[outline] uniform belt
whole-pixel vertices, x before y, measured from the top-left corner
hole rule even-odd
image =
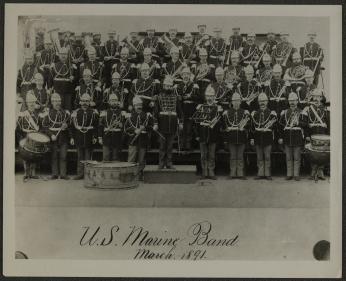
[[[244,130],[239,128],[239,127],[227,127],[228,130],[233,130],[231,131],[240,130]]]
[[[184,103],[188,103],[191,104],[196,102],[190,100],[186,100],[182,102]]]
[[[23,132],[27,133],[38,132],[36,130],[24,129],[22,129]]]
[[[305,58],[303,59],[304,61],[311,60],[315,60],[313,61],[318,60],[321,58],[317,57],[312,57],[314,58]]]
[[[282,101],[280,100],[285,100],[287,99],[282,97],[278,98],[273,97],[268,100],[274,101],[273,100],[275,101],[278,100]]]
[[[131,79],[121,79],[122,81],[131,82]]]
[[[107,132],[116,132],[123,131],[119,128],[117,128],[109,129],[105,128],[104,131]]]
[[[327,127],[320,125],[322,124],[310,124],[307,126],[312,127],[320,127],[325,128]]]
[[[59,130],[63,131],[67,129],[62,129],[62,127],[58,127],[60,128],[49,128],[50,131],[61,131]]]
[[[70,79],[68,78],[54,78],[54,81],[69,81],[70,83]]]
[[[302,128],[298,127],[285,127],[284,130],[302,130]]]
[[[219,56],[210,55],[209,57],[212,58],[218,58]]]
[[[83,130],[90,130],[95,128],[93,126],[83,127],[78,127],[80,126],[76,127],[76,129],[80,131]]]
[[[203,78],[203,79],[198,80],[200,81],[210,82],[210,79]]]
[[[176,112],[170,111],[162,111],[158,114],[163,115],[172,115],[176,116],[178,114]]]
[[[144,130],[145,131],[141,131],[141,134],[144,134],[148,132]]]
[[[272,131],[272,129],[268,128],[257,128],[254,130],[261,132],[265,132]]]
[[[24,81],[20,84],[24,85],[28,85],[33,83],[29,81],[28,81]]]

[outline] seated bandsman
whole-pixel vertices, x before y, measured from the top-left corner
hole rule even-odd
[[[84,93],[88,94],[91,98],[89,106],[94,109],[100,109],[102,105],[103,101],[102,91],[101,88],[93,83],[91,70],[89,69],[84,69],[83,74],[83,80],[80,85],[75,88],[75,108],[78,108],[80,104],[81,98]]]
[[[223,38],[222,37],[222,29],[218,27],[217,26],[214,30],[215,36],[206,42],[207,44],[207,49],[209,56],[208,60],[209,64],[212,64],[216,66],[222,66],[224,65],[226,49],[227,48],[227,44]]]
[[[117,71],[120,75],[120,83],[122,84],[122,88],[125,88],[130,91],[132,80],[136,78],[137,74],[137,72],[136,65],[128,61],[129,54],[129,50],[127,47],[123,47],[120,52],[120,60],[112,65],[112,74]]]
[[[102,55],[104,62],[104,76],[106,85],[110,85],[110,83],[112,68],[113,63],[118,59],[119,55],[119,47],[118,43],[115,39],[116,33],[117,32],[112,30],[108,32],[109,39],[103,44],[102,49]]]
[[[120,103],[116,94],[113,93],[109,95],[109,108],[101,112],[100,114],[98,130],[98,141],[101,146],[102,144],[103,154],[103,161],[120,161],[120,152],[122,148],[123,132],[123,126],[126,118],[125,111],[122,111],[120,107]]]
[[[174,80],[175,84],[181,81],[181,76],[180,76],[182,68],[186,67],[186,64],[181,62],[179,58],[179,49],[176,47],[171,47],[170,52],[171,59],[169,62],[165,63],[162,64],[162,72],[161,77],[163,78],[167,76],[171,76]]]
[[[329,135],[330,133],[330,114],[326,106],[322,102],[322,93],[320,89],[315,89],[312,93],[312,100],[311,104],[304,109],[304,112],[308,115],[308,120],[307,135],[306,140],[310,142],[311,140],[311,136],[316,134]],[[311,179],[319,179],[324,180],[325,178],[323,173],[324,165],[319,165],[315,163],[311,163]]]
[[[245,42],[243,38],[240,33],[240,28],[238,27],[233,27],[232,29],[233,33],[229,38],[229,51],[232,52],[237,51],[241,52],[245,44]]]
[[[152,58],[152,52],[150,48],[145,48],[143,52],[143,63],[137,65],[137,77],[140,78],[141,76],[141,66],[144,62],[145,63],[149,66],[149,76],[154,79],[160,79],[161,75],[161,67],[157,61],[153,59]]]
[[[104,83],[104,66],[103,62],[99,61],[97,61],[96,56],[97,55],[96,50],[94,47],[91,46],[87,49],[88,61],[80,64],[80,77],[83,77],[83,74],[85,69],[89,69],[91,73],[93,83],[100,88],[101,88]]]
[[[127,36],[124,40],[124,44],[129,50],[129,62],[136,64],[139,63],[141,54],[140,53],[140,48],[139,44],[140,42],[138,39],[138,32],[130,32],[130,39],[127,39]]]
[[[237,177],[242,179],[246,179],[244,175],[244,154],[245,146],[247,142],[248,132],[250,122],[250,115],[249,111],[240,108],[241,101],[241,97],[239,93],[235,92],[232,96],[232,100],[228,110],[224,111],[223,116],[223,125],[225,133],[225,140],[228,144],[230,153],[230,173],[229,178],[231,179]]]
[[[258,108],[258,104],[257,99],[260,90],[260,86],[254,78],[254,71],[253,67],[250,65],[244,68],[245,75],[245,80],[240,82],[237,86],[237,87],[236,91],[241,95],[242,99],[241,108],[251,111],[252,111]]]
[[[308,69],[308,67],[304,66],[302,63],[300,55],[298,52],[294,52],[292,56],[292,63],[290,67],[286,69],[286,71],[283,78],[284,80],[289,82],[291,86],[292,91],[297,93],[299,87],[301,87],[305,85],[304,78],[305,74]]]
[[[180,54],[183,61],[184,62],[189,66],[196,63],[196,59],[197,57],[196,52],[196,48],[194,47],[192,34],[188,32],[185,32],[184,39],[179,40]]]
[[[151,50],[152,55],[155,60],[159,62],[160,60],[160,56],[163,56],[164,54],[162,43],[160,43],[160,40],[155,35],[155,29],[153,28],[149,28],[145,31],[147,32],[147,36],[141,40],[140,39],[139,45],[141,50],[148,48]]]
[[[61,104],[61,96],[57,93],[52,93],[51,100],[52,108],[45,113],[42,123],[42,127],[45,133],[50,137],[51,141],[51,165],[52,173],[49,179],[58,179],[60,175],[60,179],[69,179],[67,175],[66,164],[66,160],[68,144],[71,137],[71,131],[69,130],[70,120],[70,113],[68,110],[62,109]]]
[[[224,68],[225,72],[225,80],[228,84],[232,84],[234,88],[235,87],[243,80],[245,79],[244,75],[245,76],[243,67],[239,64],[240,59],[239,55],[240,56],[238,51],[233,51],[226,59],[226,67]]]
[[[256,34],[252,32],[251,32],[247,34],[247,39],[240,53],[241,55],[241,60],[244,67],[248,66],[249,65],[254,66],[252,67],[257,68],[259,59],[260,59],[262,53],[256,43]]]
[[[140,97],[143,101],[143,103],[142,108],[144,112],[149,112],[153,113],[153,110],[155,106],[155,103],[156,97],[158,93],[160,85],[160,82],[156,79],[151,78],[149,74],[150,74],[150,69],[148,64],[144,63],[140,65],[141,77],[138,79],[134,79],[132,83],[131,91],[130,92],[132,97],[136,96]]]
[[[46,87],[47,86],[50,74],[50,66],[56,59],[56,53],[51,40],[48,35],[44,35],[44,48],[41,52],[37,52],[36,56],[37,58],[36,65],[38,69],[39,72],[43,75],[44,79],[44,87]]]
[[[282,78],[281,80],[282,70],[281,65],[277,64],[273,66],[273,74],[269,84],[265,85],[264,90],[264,91],[269,99],[269,101],[268,106],[270,110],[274,110],[278,115],[280,114],[282,110],[287,109],[288,106],[287,99],[290,84],[286,80],[286,83]]]
[[[256,179],[265,179],[272,180],[271,173],[271,154],[272,146],[274,138],[274,127],[277,120],[277,115],[275,111],[271,111],[268,107],[268,99],[265,93],[261,92],[258,97],[259,110],[251,112],[252,126],[252,130],[250,139],[250,143],[252,146],[255,145],[257,158],[257,164],[258,170]]]
[[[32,93],[32,91],[29,91],[26,96],[26,100],[27,110],[19,112],[17,121],[17,125],[16,130],[19,137],[21,139],[25,138],[28,133],[37,132],[41,131],[42,118],[42,114],[36,109],[36,105],[37,99]],[[36,162],[28,160],[23,160],[24,166],[24,176],[23,181],[26,182],[31,178],[36,179],[40,178],[36,174]]]
[[[276,63],[281,65],[283,69],[283,73],[285,73],[286,67],[290,67],[290,66],[292,62],[292,56],[293,54],[296,50],[291,42],[289,42],[289,33],[285,32],[281,32],[280,35],[280,40],[277,44],[275,49],[273,50],[272,55]]]
[[[143,104],[142,99],[138,97],[134,97],[132,102],[134,107],[134,109],[126,120],[124,125],[124,129],[125,133],[129,136],[128,157],[128,162],[133,163],[139,163],[139,180],[144,180],[144,175],[143,171],[145,167],[145,157],[150,138],[149,137],[149,132],[152,131],[154,120],[152,114],[148,112],[147,113],[142,110],[142,106]]]
[[[271,56],[271,55],[276,48],[276,46],[278,43],[275,39],[275,33],[272,31],[268,31],[267,36],[267,41],[261,44],[259,48],[260,48],[260,50]]]
[[[232,90],[232,84],[227,84],[224,80],[224,71],[222,67],[218,67],[217,69],[216,67],[215,74],[216,82],[213,82],[211,85],[215,91],[215,95],[216,103],[221,106],[224,110],[229,108],[230,100],[231,102]]]
[[[43,87],[44,83],[44,79],[41,73],[36,73],[34,77],[32,93],[34,94],[37,100],[36,105],[36,109],[40,111],[41,112],[48,109],[49,101],[49,92]]]
[[[92,36],[93,37],[91,45],[95,48],[96,52],[96,60],[99,61],[103,61],[102,53],[102,49],[101,34],[100,32],[94,32]]]
[[[77,70],[76,80],[78,81],[81,76],[82,76],[82,72],[80,69],[81,65],[87,58],[87,50],[84,45],[83,42],[85,38],[82,38],[82,35],[79,34],[75,36],[74,35],[69,38],[74,38],[76,39],[70,42],[69,51],[69,60],[76,66]]]
[[[173,89],[173,78],[169,76],[166,76],[163,82],[163,88],[160,92],[158,96],[155,117],[154,131],[158,132],[160,146],[159,149],[159,169],[167,168],[168,169],[173,169],[172,156],[173,144],[175,136],[179,133],[178,130],[183,128],[182,119],[182,114],[181,107],[180,98]]]
[[[200,62],[196,64],[191,66],[191,69],[194,75],[194,80],[198,85],[200,89],[200,92],[203,97],[203,100],[205,100],[204,94],[206,89],[210,83],[212,83],[215,79],[215,66],[212,64],[208,64],[207,59],[208,55],[206,49],[203,48],[199,50],[199,54]]]
[[[269,84],[269,82],[271,78],[273,69],[271,64],[272,60],[271,56],[268,54],[264,54],[261,61],[259,59],[257,67],[258,68],[256,72],[257,80],[258,81],[262,84],[262,87]]]
[[[209,36],[206,32],[207,26],[204,24],[199,24],[198,26],[197,24],[198,32],[194,38],[194,44],[198,52],[198,56],[199,54],[199,50],[200,52],[201,48],[205,48],[208,43],[207,42],[210,38],[210,34]]]
[[[215,180],[215,156],[216,144],[218,140],[219,136],[219,128],[220,130],[219,122],[222,112],[222,108],[215,103],[215,92],[212,87],[208,87],[205,94],[206,102],[197,106],[196,111],[200,114],[201,118],[194,119],[195,123],[196,136],[196,140],[200,143],[201,161],[202,173],[202,179],[209,178]]]
[[[109,103],[108,105],[109,97],[111,94],[115,94],[118,98],[119,106],[121,110],[130,111],[132,110],[132,106],[129,106],[129,93],[128,89],[123,87],[123,83],[121,86],[120,79],[120,74],[117,72],[113,72],[112,77],[112,85],[108,88],[103,91],[103,101],[102,110],[109,108]]]
[[[97,143],[97,128],[99,116],[97,110],[90,107],[91,99],[90,94],[84,93],[80,99],[80,107],[75,110],[71,115],[71,119],[73,126],[73,136],[70,141],[70,145],[76,145],[77,151],[77,176],[74,177],[75,180],[83,179],[84,175],[84,164],[80,161],[91,160],[92,152],[93,145]]]
[[[183,121],[183,125],[182,144],[183,150],[190,151],[192,147],[193,131],[193,122],[192,117],[196,109],[197,104],[204,103],[199,93],[199,88],[197,84],[192,81],[191,76],[192,74],[189,68],[184,68],[181,74],[182,78],[182,82],[181,82],[174,87],[178,95],[180,96],[182,105]]]
[[[287,180],[295,179],[296,181],[300,181],[301,152],[304,145],[304,133],[305,127],[307,123],[307,117],[305,113],[298,107],[298,97],[295,92],[291,92],[288,97],[289,108],[281,112],[279,122],[279,144],[284,144],[286,157],[287,176],[286,177]]]

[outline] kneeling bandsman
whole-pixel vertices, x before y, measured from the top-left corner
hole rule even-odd
[[[229,178],[238,177],[245,180],[244,171],[244,156],[245,144],[247,143],[248,127],[250,119],[250,115],[249,111],[241,108],[240,109],[241,99],[240,93],[235,92],[232,97],[232,101],[229,107],[230,109],[226,110],[223,114],[223,118],[225,133],[226,141],[228,142],[230,154],[230,174]]]
[[[177,134],[178,124],[181,130],[183,125],[179,120],[181,120],[182,114],[181,109],[180,98],[173,89],[173,80],[170,76],[166,76],[163,83],[163,89],[158,96],[156,113],[155,115],[157,122],[156,121],[153,129],[158,133],[160,146],[159,151],[159,169],[163,169],[166,165],[166,168],[171,169],[173,168],[172,157],[173,143],[174,139]]]
[[[143,105],[142,99],[138,97],[134,97],[132,102],[134,107],[134,111],[132,111],[129,117],[125,122],[124,127],[124,131],[129,137],[128,158],[128,162],[133,163],[139,163],[139,179],[143,181],[144,177],[143,171],[145,167],[145,157],[147,149],[149,142],[149,132],[152,130],[154,122],[152,114],[148,112],[142,111]]]
[[[217,105],[215,102],[215,90],[211,87],[207,87],[205,95],[206,99],[205,103],[197,106],[196,112],[196,116],[200,116],[198,118],[194,118],[196,125],[196,132],[197,140],[200,144],[202,174],[202,178],[209,178],[214,180],[216,179],[214,171],[215,167],[215,155],[216,143],[218,140],[219,124],[218,124],[221,117],[222,107]]]
[[[286,179],[289,180],[294,179],[298,181],[299,179],[301,160],[301,151],[303,147],[304,143],[304,129],[307,122],[307,118],[306,114],[302,112],[302,110],[298,108],[298,97],[295,92],[290,92],[288,99],[289,105],[289,109],[283,110],[280,115],[279,124],[280,128],[279,132],[280,132],[279,144],[284,144],[285,148],[287,171],[287,175]]]
[[[103,148],[103,161],[118,161],[120,152],[122,147],[123,133],[123,126],[125,119],[125,112],[120,109],[118,98],[116,94],[109,94],[109,108],[101,112],[99,121],[98,132],[98,140],[100,144]]]
[[[59,94],[53,93],[51,97],[52,108],[46,113],[42,122],[42,126],[46,134],[50,137],[51,141],[51,162],[52,174],[50,179],[58,179],[59,175],[61,179],[69,179],[67,176],[66,163],[67,149],[70,137],[70,132],[69,128],[70,120],[70,112],[67,110],[61,108],[61,98]]]
[[[272,146],[274,138],[273,127],[277,119],[277,115],[275,111],[271,111],[268,107],[268,98],[263,92],[258,95],[259,110],[251,112],[252,122],[252,136],[250,140],[250,145],[255,145],[256,149],[257,158],[258,174],[256,179],[265,179],[272,180],[271,173],[271,154]]]
[[[80,162],[86,160],[91,160],[92,149],[93,145],[97,142],[97,133],[98,115],[97,110],[91,108],[90,105],[91,97],[86,93],[81,96],[80,104],[80,108],[76,109],[72,114],[71,117],[73,124],[73,137],[70,141],[71,145],[76,145],[77,149],[77,156],[78,160],[77,167],[77,176],[72,179],[78,180],[83,178],[84,174],[84,165]]]

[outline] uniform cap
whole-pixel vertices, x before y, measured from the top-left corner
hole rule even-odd
[[[129,49],[127,47],[123,47],[121,50],[120,54],[129,54]]]
[[[263,92],[261,92],[258,97],[258,101],[268,101],[268,99],[267,95]]]
[[[85,93],[81,96],[80,100],[83,101],[81,100],[86,101],[90,101],[91,99],[90,95],[86,93]]]
[[[275,64],[273,68],[273,72],[277,72],[278,74],[278,72],[282,73],[282,68],[280,64]]]
[[[206,89],[205,96],[215,96],[215,90],[210,86],[209,85]]]
[[[172,54],[177,53],[175,54],[179,53],[179,49],[176,47],[172,47],[170,50],[170,54]]]
[[[298,100],[298,97],[296,93],[295,92],[291,92],[288,97],[288,101],[294,100]]]
[[[313,96],[322,96],[322,92],[321,89],[317,89],[317,88],[313,90],[312,95]]]
[[[163,83],[164,85],[168,85],[173,86],[173,78],[171,76],[167,75],[166,76],[164,79]]]
[[[240,31],[240,27],[233,27],[232,30],[235,31]]]
[[[200,24],[196,26],[198,27],[196,28],[202,27],[206,27],[206,24]]]
[[[270,55],[268,54],[264,54],[263,57],[263,61],[271,61],[272,59]]]
[[[118,102],[118,96],[115,94],[113,93],[109,95],[108,99],[109,101],[113,100],[117,100]]]
[[[207,49],[203,48],[201,50],[200,48],[199,54],[200,56],[204,55],[207,56],[208,55],[206,50]]]
[[[120,74],[118,72],[114,72],[112,75],[112,79],[120,79]]]
[[[140,67],[140,71],[147,70],[151,69],[150,68],[148,64],[146,63],[142,63]]]
[[[252,73],[253,75],[254,71],[254,70],[252,66],[250,65],[249,65],[244,68],[245,74],[249,74]]]
[[[256,34],[253,32],[249,32],[247,35],[247,37],[256,37]]]
[[[33,102],[37,102],[37,98],[36,97],[31,90],[27,92],[26,97],[26,103]]]
[[[61,98],[59,94],[57,93],[53,93],[51,96],[51,101],[61,101]]]
[[[219,75],[224,74],[224,71],[222,67],[217,67],[215,71],[215,75]]]
[[[151,32],[155,32],[155,28],[149,27],[151,28],[148,28],[146,29],[147,33]]]
[[[91,70],[87,68],[83,70],[83,76],[87,76],[85,75],[91,76],[92,74]]]
[[[241,100],[241,95],[237,92],[235,92],[232,96],[232,101]]]
[[[307,35],[310,37],[316,37],[317,36],[316,32],[312,31],[310,31]]]
[[[311,69],[307,69],[305,73],[305,78],[312,77],[314,77],[314,74],[312,70]]]
[[[99,32],[94,32],[93,35],[93,37],[100,36],[101,36],[101,33]]]
[[[293,52],[292,59],[299,59],[297,58],[301,59],[301,57],[299,53],[297,52],[295,52],[294,54]]]
[[[183,73],[181,74],[185,73],[191,74],[190,68],[186,67],[184,68],[183,68],[181,73]]]
[[[280,36],[289,36],[289,33],[287,32],[280,32]]]
[[[138,35],[138,32],[134,31],[130,32],[130,35]]]
[[[61,54],[66,54],[67,56],[68,52],[68,49],[64,47],[62,47],[59,52]]]
[[[150,48],[145,48],[143,51],[143,55],[147,55],[152,54],[152,52]]]
[[[184,37],[185,38],[193,37],[191,36],[193,35],[189,32],[185,32]]]
[[[240,56],[239,52],[237,51],[233,51],[231,54],[231,58],[239,58]]]
[[[177,28],[169,28],[169,32],[177,32]]]
[[[132,101],[133,105],[142,104],[143,102],[141,98],[137,96],[135,96]]]

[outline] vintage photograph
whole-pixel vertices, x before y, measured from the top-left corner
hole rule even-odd
[[[74,6],[69,12],[45,10],[18,14],[12,21],[17,23],[11,38],[16,44],[11,46],[14,56],[11,71],[11,92],[5,92],[5,107],[13,113],[13,120],[6,122],[9,135],[8,158],[4,158],[4,166],[14,178],[11,186],[13,211],[13,259],[23,265],[27,261],[81,260],[174,261],[229,261],[308,262],[321,268],[336,260],[335,243],[331,218],[331,206],[335,205],[332,189],[341,190],[341,186],[332,185],[340,180],[340,171],[330,158],[333,153],[339,154],[336,145],[341,139],[341,132],[337,130],[342,115],[335,106],[341,98],[341,79],[336,86],[332,73],[338,70],[333,61],[331,16],[326,15],[264,15],[222,14],[161,15],[148,8],[138,15],[122,14],[116,5],[109,5],[116,12],[103,15],[89,7],[88,13],[78,12]],[[162,10],[169,9],[167,5],[161,5]],[[341,38],[341,32],[332,36]]]

